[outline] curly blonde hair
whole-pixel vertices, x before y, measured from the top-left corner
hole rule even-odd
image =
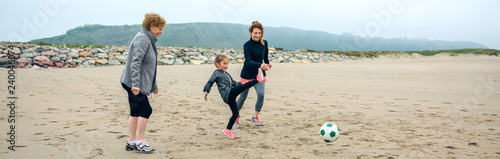
[[[261,23],[257,21],[253,21],[249,29],[249,32],[252,33],[254,28],[257,28],[261,30],[262,32],[262,34],[260,38],[260,43],[263,45],[265,45],[263,40],[264,32],[264,28]]]
[[[149,31],[152,31],[150,30],[152,26],[164,28],[166,26],[166,22],[165,19],[158,14],[153,12],[149,13],[146,13],[145,15],[145,19],[143,21],[143,28]]]

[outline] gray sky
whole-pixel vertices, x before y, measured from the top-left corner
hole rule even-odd
[[[336,34],[351,33],[356,35],[389,38],[422,38],[434,40],[471,41],[486,45],[491,48],[500,49],[500,9],[499,11],[500,1],[496,0],[362,0],[310,0],[306,1],[274,0],[146,0],[139,1],[131,0],[112,1],[93,0],[10,0],[2,2],[0,12],[3,22],[0,26],[0,41],[25,41],[64,34],[67,30],[87,24],[119,25],[130,24],[141,24],[145,14],[152,11],[158,13],[166,19],[168,23],[209,22],[219,22],[245,24],[249,25],[254,20],[259,20],[264,26],[287,27],[308,30],[318,30]]]

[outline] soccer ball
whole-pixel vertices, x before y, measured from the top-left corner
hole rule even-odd
[[[320,129],[319,133],[322,138],[326,142],[332,142],[337,140],[340,134],[339,133],[339,129],[337,125],[333,123],[328,123],[330,122],[323,124],[321,128]]]

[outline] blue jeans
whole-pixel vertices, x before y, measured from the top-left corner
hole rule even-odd
[[[265,82],[261,83],[257,83],[257,84],[252,87],[254,87],[257,94],[257,101],[255,105],[255,111],[260,112],[262,107],[264,103],[265,87]],[[243,91],[237,101],[238,109],[239,110],[241,110],[248,95],[249,88],[248,90]]]

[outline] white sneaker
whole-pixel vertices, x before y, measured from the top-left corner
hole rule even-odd
[[[151,147],[147,141],[143,140],[139,145],[135,145],[137,146],[137,150],[141,151],[145,151],[147,152],[156,150],[152,147]]]

